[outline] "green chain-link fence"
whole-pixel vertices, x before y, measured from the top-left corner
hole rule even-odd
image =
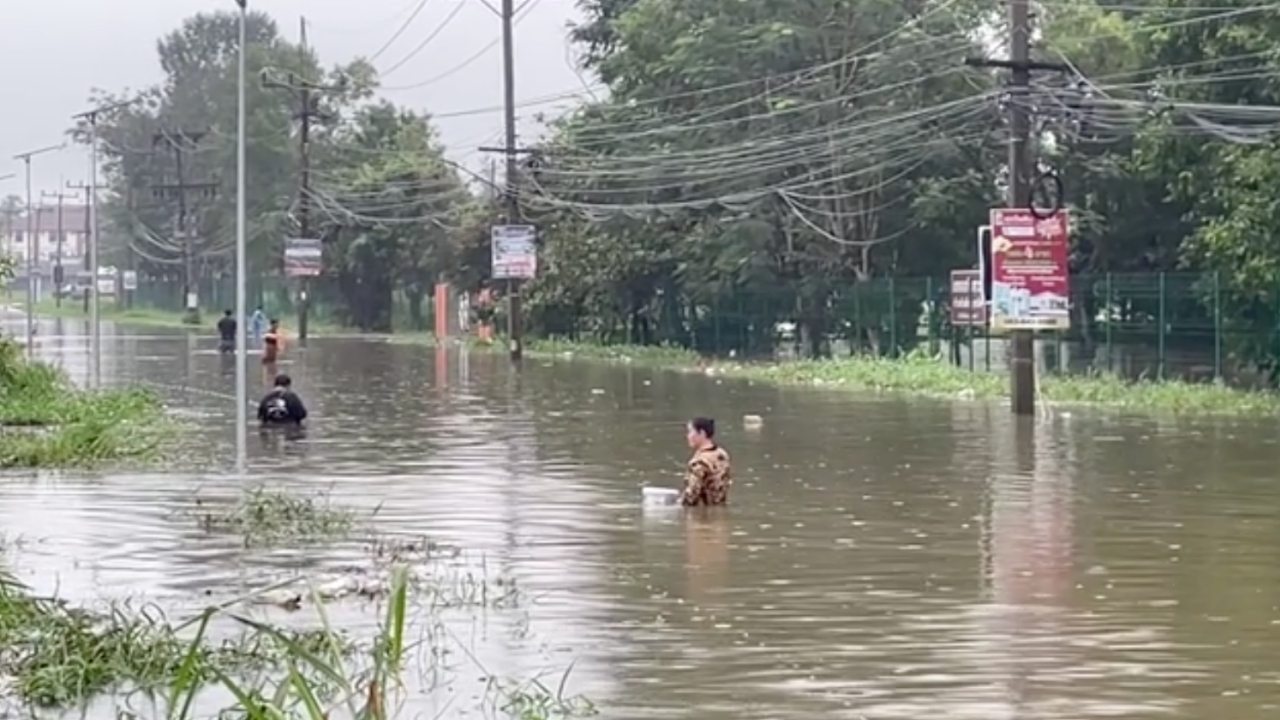
[[[653,303],[610,319],[557,307],[542,308],[530,331],[601,342],[671,343],[691,347],[711,355],[759,358],[867,353],[892,356],[918,349],[949,356],[956,364],[978,370],[1004,369],[1007,341],[981,327],[951,326],[949,278],[882,278],[853,284],[815,304],[793,295],[739,295],[726,300],[699,302],[686,299]],[[1280,356],[1280,328],[1274,327],[1280,308],[1262,320],[1224,320],[1223,290],[1216,274],[1192,273],[1073,275],[1072,279],[1072,329],[1062,333],[1040,333],[1037,351],[1043,368],[1063,373],[1106,372],[1132,377],[1209,379],[1254,382],[1259,358]]]
[[[815,301],[779,290],[763,294],[739,294],[726,299],[700,301],[695,298],[662,296],[625,312],[601,313],[598,308],[574,308],[540,302],[534,287],[526,306],[529,337],[551,336],[605,343],[676,344],[714,356],[757,359],[865,353],[891,357],[918,349],[950,357],[957,364],[977,370],[1003,370],[1007,351],[1005,339],[979,327],[951,326],[949,278],[881,278],[852,284]],[[1111,372],[1130,377],[1257,380],[1258,358],[1280,357],[1280,305],[1261,318],[1227,318],[1219,278],[1212,273],[1083,274],[1072,277],[1072,329],[1061,333],[1041,333],[1037,350],[1042,368],[1057,372]],[[270,278],[252,283],[249,301],[292,326],[296,321],[295,287],[283,279]],[[179,282],[142,278],[133,298],[135,306],[178,312],[182,309],[182,290]],[[416,315],[404,294],[395,295],[392,324],[399,330],[431,328],[431,297],[424,298]],[[202,310],[216,314],[235,303],[231,278],[203,281],[200,292]],[[318,325],[342,320],[325,292],[313,293],[312,318]],[[503,308],[499,307],[497,329],[505,325]]]

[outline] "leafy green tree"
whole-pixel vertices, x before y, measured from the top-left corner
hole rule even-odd
[[[610,98],[566,118],[545,148],[535,187],[548,199],[537,219],[546,227],[545,272],[532,289],[531,309],[550,332],[587,333],[612,339],[679,342],[714,351],[744,344],[761,352],[771,350],[779,321],[796,318],[812,352],[824,352],[827,335],[854,333],[837,317],[853,286],[880,275],[946,271],[958,258],[972,258],[973,232],[994,194],[995,158],[980,135],[990,131],[997,105],[979,99],[992,78],[962,69],[957,58],[980,49],[974,38],[989,8],[978,2],[948,4],[838,0],[800,6],[761,2],[655,0],[643,3],[594,3],[578,33],[586,60],[610,84]],[[899,117],[899,132],[930,148],[884,147],[864,136]],[[904,327],[913,323],[921,298],[902,297]],[[571,327],[561,318],[537,316],[541,313],[592,318],[588,326]],[[858,338],[878,344],[881,327],[858,327]],[[972,103],[963,114],[938,111],[949,102]],[[979,132],[977,146],[958,140]],[[796,188],[794,195],[769,188]]]
[[[426,120],[384,104],[368,107],[377,83],[374,69],[362,60],[324,71],[313,53],[282,38],[270,16],[253,11],[248,17],[247,160],[249,268],[259,293],[274,287],[280,294],[277,304],[286,306],[292,301],[281,273],[284,241],[298,234],[299,150],[295,126],[301,82],[326,88],[312,94],[314,105],[309,151],[316,176],[337,178],[328,184],[332,194],[395,193],[409,178],[444,183],[442,193],[431,203],[408,202],[385,222],[345,223],[352,215],[339,207],[335,211],[346,229],[358,228],[378,259],[396,270],[390,278],[373,273],[365,285],[407,294],[412,321],[421,326],[422,297],[448,261],[441,226],[429,231],[404,221],[411,205],[447,220],[442,199],[454,200],[459,184],[455,176],[440,169],[441,151]],[[185,248],[175,228],[179,198],[173,190],[178,170],[168,139],[183,146],[183,181],[215,183],[214,192],[186,195],[195,271],[207,283],[233,273],[235,228],[238,49],[238,14],[219,12],[194,15],[158,43],[158,59],[165,76],[162,82],[139,93],[94,93],[94,104],[139,99],[104,116],[98,125],[108,186],[104,206],[106,256],[120,261],[131,252],[144,276],[154,281],[181,283]],[[320,293],[332,292],[343,313],[365,325],[382,327],[390,306],[353,303],[352,258],[361,255],[342,243],[351,233],[338,234],[329,222],[330,235],[339,242],[326,255],[333,281],[319,283]],[[318,213],[326,208],[324,201],[308,197]],[[183,132],[200,135],[197,143],[181,140]],[[80,126],[73,133],[84,140],[87,128]]]
[[[433,287],[456,264],[452,232],[471,198],[455,169],[444,160],[443,151],[427,118],[384,102],[359,109],[353,119],[334,130],[323,164],[334,188],[321,191],[322,208],[333,219],[326,246],[331,285],[341,298],[343,318],[364,330],[391,331],[395,290],[402,291],[408,303],[410,323],[418,330],[428,327],[422,305]]]

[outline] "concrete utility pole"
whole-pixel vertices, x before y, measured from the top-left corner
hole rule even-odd
[[[65,148],[64,143],[15,155],[14,159],[23,161],[25,168],[25,175],[27,210],[27,282],[26,315],[27,353],[29,358],[34,357],[34,352],[36,284],[36,255],[39,249],[31,183],[31,161],[32,157]]]
[[[1032,182],[1036,171],[1036,163],[1029,151],[1031,124],[1031,111],[1029,95],[1031,72],[1038,71],[1070,72],[1070,68],[1064,64],[1033,61],[1030,57],[1032,27],[1028,0],[1009,0],[1010,59],[967,58],[966,64],[977,67],[1002,68],[1010,71],[1010,93],[1009,104],[1011,137],[1009,146],[1007,206],[1011,208],[1029,207],[1031,199]],[[1011,391],[1011,409],[1014,415],[1031,416],[1035,411],[1034,330],[1016,330],[1012,332]]]
[[[187,182],[184,172],[184,159],[189,152],[193,151],[205,134],[203,131],[185,131],[171,132],[167,131],[153,135],[153,145],[165,144],[173,153],[175,165],[175,183],[152,186],[153,192],[162,197],[175,197],[178,207],[174,233],[182,240],[184,276],[184,323],[196,325],[200,322],[197,281],[194,268],[195,253],[193,244],[194,234],[188,226],[187,194],[195,192],[206,198],[212,198],[218,189],[218,182]]]
[[[84,235],[84,244],[83,248],[84,256],[82,261],[84,270],[88,271],[90,269],[89,265],[88,250],[89,237],[91,232],[91,219],[87,212],[85,216]],[[74,183],[68,181],[64,184],[66,189],[75,191],[88,193],[92,189],[92,185],[86,182]]]
[[[516,118],[515,106],[514,50],[513,41],[514,0],[502,0],[502,35],[504,78],[504,116],[505,134],[507,223],[519,224],[521,216],[519,201]],[[508,321],[508,333],[510,340],[510,357],[513,362],[520,362],[523,352],[523,325],[521,288],[518,280],[509,280],[508,285],[509,304]]]
[[[65,238],[63,221],[64,217],[64,200],[71,199],[78,199],[78,194],[55,192],[51,193],[46,191],[42,193],[42,197],[56,199],[56,254],[53,272],[55,297],[55,303],[57,307],[61,307],[62,302],[62,289],[65,284],[65,277],[63,263],[64,242]]]
[[[125,242],[122,248],[124,259],[125,269],[134,273],[133,278],[137,279],[137,263],[136,254],[132,240]],[[116,301],[117,307],[128,309],[133,307],[133,297],[136,289],[131,290],[125,287],[124,278],[122,274]],[[126,188],[125,204],[130,214],[136,214],[138,207],[137,199],[133,188]]]
[[[96,287],[97,278],[89,257],[89,245],[92,232],[92,219],[87,211],[85,217],[83,249],[84,256],[82,260],[83,268],[94,279],[90,282],[95,287],[85,291],[83,296],[84,312],[91,313],[92,307],[92,300]],[[65,188],[88,193],[92,190],[92,183],[75,183],[67,182]],[[91,317],[91,325],[97,325]]]
[[[518,147],[516,121],[513,26],[515,13],[514,0],[502,0],[501,10],[498,14],[502,24],[505,141],[502,148],[483,147],[479,148],[482,152],[502,153],[506,160],[505,194],[506,224],[511,225],[519,224],[522,216],[519,199],[519,155],[532,151]],[[523,314],[520,281],[508,279],[506,285],[506,292],[508,300],[508,331],[510,358],[512,362],[521,362],[523,355]]]
[[[299,187],[297,205],[297,215],[300,239],[315,240],[311,236],[310,167],[309,157],[311,124],[313,119],[324,120],[329,117],[319,109],[318,102],[320,93],[342,92],[346,89],[345,84],[327,85],[312,82],[290,72],[285,80],[277,80],[264,73],[263,86],[267,88],[284,89],[294,94],[296,103],[294,117],[299,123]],[[303,276],[300,280],[298,296],[298,338],[300,346],[305,347],[307,343],[311,297],[311,279]],[[307,51],[306,19],[300,18],[300,38],[303,51]]]

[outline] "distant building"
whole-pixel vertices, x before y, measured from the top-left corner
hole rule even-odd
[[[63,204],[61,211],[61,250],[62,264],[69,266],[81,262],[87,247],[86,227],[88,212],[87,206],[76,204]],[[59,252],[58,234],[59,224],[59,212],[57,206],[42,206],[35,209],[35,231],[36,247],[35,258],[38,264],[45,267],[55,265]],[[19,274],[26,274],[24,269],[28,253],[28,219],[25,210],[12,216],[0,216],[0,250],[18,262]]]

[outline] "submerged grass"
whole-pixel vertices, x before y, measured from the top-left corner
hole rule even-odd
[[[342,538],[350,534],[355,526],[356,515],[354,511],[332,505],[328,493],[297,494],[284,490],[274,490],[260,486],[244,490],[233,502],[207,501],[197,496],[191,513],[204,531],[214,533],[229,533],[239,535],[246,547]]]
[[[23,360],[21,348],[10,340],[0,340],[0,467],[67,467],[92,465],[127,459],[146,459],[154,456],[173,428],[158,397],[145,389],[135,388],[90,391],[75,387],[61,371],[49,365]]]

